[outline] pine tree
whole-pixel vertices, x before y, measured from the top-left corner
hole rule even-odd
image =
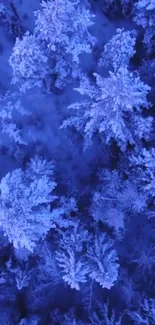
[[[53,1],[49,0],[50,1],[42,1],[41,6],[41,10],[35,12],[36,20],[34,33],[37,39],[39,40],[50,59],[51,65],[51,74],[56,75],[56,87],[61,88],[69,81],[80,76],[80,70],[79,66],[80,60],[79,56],[83,53],[90,53],[96,39],[90,34],[89,29],[94,23],[92,21],[94,15],[90,13],[88,2],[86,1],[57,0]]]
[[[139,1],[135,3],[135,5],[134,10],[135,8],[134,20],[138,26],[139,25],[142,26],[144,30],[144,43],[146,47],[148,52],[151,53],[152,50],[154,50],[155,42],[155,4],[154,0],[139,0]]]
[[[133,145],[137,142],[138,139],[148,139],[152,126],[152,117],[144,118],[142,114],[141,107],[149,108],[150,105],[147,99],[147,95],[150,89],[150,87],[142,82],[137,74],[128,71],[127,67],[120,67],[115,74],[111,72],[109,78],[103,78],[99,75],[95,73],[96,80],[96,84],[91,84],[87,77],[83,78],[80,83],[80,87],[75,89],[82,95],[84,96],[84,100],[70,105],[69,107],[73,112],[72,116],[68,120],[64,121],[62,127],[73,126],[84,136],[85,146],[88,146],[92,142],[94,135],[99,134],[100,138],[108,144],[115,140],[123,152],[129,143]]]
[[[47,63],[48,59],[41,48],[35,36],[30,34],[29,32],[26,32],[22,39],[17,38],[11,55],[9,61],[11,68],[12,66],[13,75],[12,84],[18,84],[21,91],[24,92],[29,89],[33,87],[41,87],[43,83],[44,78],[48,75],[48,65]]]
[[[25,248],[30,251],[33,251],[37,243],[41,239],[43,239],[51,228],[55,227],[53,222],[54,217],[50,211],[50,206],[51,202],[55,201],[57,197],[52,193],[57,184],[53,180],[53,164],[36,157],[31,161],[24,172],[22,169],[17,169],[3,177],[0,184],[0,188],[1,192],[0,197],[0,226],[11,243],[13,243],[14,248]]]
[[[134,48],[135,47],[136,39],[136,31],[132,30],[133,31],[126,31],[125,32],[123,28],[121,29],[117,29],[116,32],[117,34],[110,39],[110,41],[104,46],[104,50],[101,56],[100,63],[101,66],[111,67],[115,71],[121,67],[124,66],[128,66],[130,60],[136,52]]]

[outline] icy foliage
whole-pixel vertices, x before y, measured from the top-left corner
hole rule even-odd
[[[0,197],[0,225],[6,235],[8,236],[9,240],[15,248],[22,248],[24,247],[31,251],[33,251],[38,241],[46,236],[49,230],[54,226],[52,221],[53,217],[52,212],[50,212],[50,203],[57,198],[52,193],[56,185],[56,184],[53,180],[53,164],[49,163],[45,160],[41,160],[37,158],[32,159],[26,170],[18,169],[15,170],[11,173],[9,173],[1,180],[0,187],[1,192]]]
[[[13,76],[12,83],[18,83],[21,91],[24,92],[29,89],[36,86],[41,87],[43,80],[47,74],[47,64],[48,58],[44,54],[39,45],[34,35],[30,35],[30,33],[26,32],[22,39],[17,38],[11,55],[9,61],[13,71]]]
[[[118,29],[116,30],[117,34],[107,43],[105,44],[103,53],[102,54],[100,61],[100,65],[103,66],[108,66],[112,67],[115,71],[121,67],[124,66],[128,66],[130,60],[136,52],[134,48],[135,47],[136,39],[136,31],[126,31],[125,32],[123,28],[122,29]]]
[[[147,138],[149,137],[152,125],[152,117],[143,118],[142,113],[140,108],[143,106],[148,109],[149,103],[147,99],[147,95],[150,89],[150,87],[142,82],[137,74],[128,71],[126,67],[120,67],[115,74],[111,72],[109,78],[103,78],[99,75],[95,73],[96,80],[96,84],[91,84],[87,77],[83,78],[80,83],[80,87],[76,89],[80,94],[84,96],[84,100],[70,105],[69,108],[73,110],[73,116],[68,119],[69,120],[64,121],[62,127],[73,126],[84,135],[85,143],[85,147],[92,143],[93,137],[98,132],[100,136],[108,144],[114,139],[123,151],[126,149],[128,143],[135,144],[138,139]]]
[[[153,0],[139,0],[139,1],[135,3],[135,11],[134,20],[138,26],[139,25],[142,26],[144,30],[144,42],[147,48],[148,52],[151,52],[155,44],[155,39],[154,41],[155,33],[155,1]]]
[[[112,240],[108,238],[105,234],[92,236],[88,235],[88,231],[83,228],[77,223],[73,229],[72,228],[68,229],[65,233],[62,233],[62,239],[60,239],[60,248],[57,254],[57,258],[59,266],[63,273],[63,277],[64,281],[68,283],[72,288],[79,290],[81,285],[88,281],[90,277],[98,283],[104,288],[110,289],[114,283],[117,279],[118,273],[118,268],[119,264],[117,262],[118,257],[116,252],[113,248],[113,244]]]

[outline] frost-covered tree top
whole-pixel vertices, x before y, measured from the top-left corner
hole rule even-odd
[[[56,199],[56,196],[52,194],[56,184],[53,180],[53,164],[35,157],[30,163],[25,171],[21,169],[17,169],[12,172],[7,174],[1,181],[0,186],[0,226],[15,248],[25,248],[32,251],[39,240],[45,237],[47,233],[53,225],[52,218],[52,214],[50,211],[50,203]]]
[[[59,244],[59,249],[56,254],[56,258],[59,266],[63,275],[64,281],[68,283],[73,289],[79,290],[82,284],[83,284],[91,279],[95,281],[100,284],[102,288],[106,288],[109,289],[113,286],[115,281],[117,280],[119,263],[118,265],[117,261],[118,259],[116,251],[113,247],[113,241],[104,234],[89,235],[88,231],[82,226],[80,226],[78,222],[72,229],[71,227],[64,232],[61,232],[61,236]]]
[[[153,325],[155,322],[155,299],[153,298],[151,299],[145,298],[144,301],[141,302],[139,308],[137,308],[137,310],[132,309],[132,310],[128,312],[128,313],[132,320],[134,325],[142,325],[140,324]]]
[[[116,70],[123,66],[128,66],[130,58],[134,55],[136,51],[134,49],[136,41],[136,32],[134,31],[126,31],[125,32],[123,28],[122,29],[118,29],[115,31],[118,33],[114,36],[112,38],[104,47],[104,50],[100,61],[100,65],[108,66],[112,66],[113,69]]]
[[[47,64],[48,58],[44,54],[39,45],[34,35],[30,35],[28,31],[21,39],[17,38],[14,46],[13,51],[10,57],[9,62],[12,68],[13,76],[12,83],[18,83],[21,91],[25,92],[26,90],[36,86],[41,86],[43,78],[47,75]]]
[[[117,170],[111,171],[106,169],[101,172],[100,177],[100,183],[98,187],[98,190],[94,193],[92,203],[91,209],[91,213],[95,221],[101,221],[106,224],[111,228],[113,228],[116,235],[119,236],[120,233],[125,230],[126,226],[125,225],[126,220],[133,215],[140,213],[146,209],[146,198],[144,194],[138,192],[138,187],[134,179],[130,180],[124,180]]]
[[[25,116],[28,115],[28,111],[26,111],[23,107],[21,102],[14,93],[7,92],[4,96],[0,96],[0,104],[1,108],[0,113],[0,126],[1,138],[0,143],[2,146],[4,142],[4,138],[6,142],[7,135],[9,137],[9,141],[12,140],[16,143],[25,144],[26,144],[22,137],[21,131],[18,127],[17,122],[17,116],[19,116],[21,120],[21,116]],[[10,141],[8,145],[11,145]]]
[[[130,156],[130,161],[131,165],[135,171],[137,176],[137,180],[139,181],[139,186],[144,193],[149,197],[154,199],[155,197],[155,149],[153,148],[148,149],[144,148],[140,151],[135,151],[135,155]]]
[[[90,144],[94,135],[98,132],[105,142],[109,144],[112,140],[116,141],[122,150],[125,150],[128,143],[132,144],[136,143],[136,139],[147,138],[150,132],[152,123],[152,118],[143,118],[141,114],[141,107],[149,108],[149,104],[147,99],[147,95],[150,89],[150,87],[142,82],[137,74],[128,71],[127,67],[122,67],[115,73],[110,72],[110,76],[107,78],[103,78],[99,75],[95,73],[96,80],[96,84],[91,84],[87,77],[83,78],[80,83],[80,87],[76,89],[80,94],[84,96],[84,100],[80,102],[70,105],[69,108],[73,110],[73,114],[75,114],[63,123],[62,127],[73,126],[79,131],[84,134],[85,144],[86,146]]]
[[[40,40],[48,47],[50,51],[60,51],[60,47],[63,51],[62,55],[67,53],[72,55],[72,61],[79,63],[79,54],[83,52],[89,53],[91,49],[91,45],[93,45],[95,40],[91,35],[87,29],[94,24],[92,21],[94,15],[90,13],[89,7],[87,1],[73,0],[67,0],[65,1],[61,0],[57,0],[53,1],[49,0],[50,1],[42,1],[41,5],[42,9],[35,13],[36,18],[36,22],[35,33]]]
[[[134,20],[137,24],[142,26],[143,28],[150,27],[155,27],[155,1],[153,0],[139,0],[135,5],[135,15]]]
[[[122,316],[124,315],[117,317],[119,316],[116,316],[115,310],[110,310],[109,305],[109,303],[98,302],[97,304],[98,306],[97,310],[93,311],[91,315],[90,316],[91,325],[101,325],[99,324],[108,325],[122,325]]]
[[[155,1],[153,0],[139,0],[139,1],[135,3],[135,11],[134,20],[138,26],[139,25],[142,26],[144,29],[144,42],[146,45],[148,51],[150,52],[155,43],[154,44],[155,28]]]
[[[49,75],[53,75],[56,80],[56,88],[63,88],[68,81],[68,77],[77,78],[80,74],[79,65],[80,61],[79,57],[81,53],[90,53],[93,45],[95,44],[95,38],[90,34],[89,29],[94,24],[93,21],[94,16],[91,12],[87,1],[58,0],[50,1],[42,1],[41,5],[41,9],[35,12],[36,21],[33,36],[28,32],[26,32],[22,39],[17,38],[9,62],[13,71],[12,83],[19,83],[21,90],[24,91],[33,87],[42,85],[42,81]]]

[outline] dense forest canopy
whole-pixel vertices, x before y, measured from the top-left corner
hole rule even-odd
[[[155,4],[154,0],[0,0],[0,104],[0,245],[0,325],[155,325],[155,144],[154,128],[155,124]]]

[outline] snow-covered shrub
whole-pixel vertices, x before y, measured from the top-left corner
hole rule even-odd
[[[110,289],[114,284],[116,280],[118,275],[118,271],[117,254],[113,247],[113,241],[104,234],[99,234],[90,236],[87,231],[81,225],[80,227],[78,222],[75,226],[62,233],[60,241],[60,247],[56,254],[56,258],[59,266],[62,271],[64,281],[68,283],[72,288],[79,290],[81,285],[87,282],[90,278],[98,283],[104,288]]]
[[[141,107],[149,108],[150,105],[147,99],[147,95],[150,89],[150,87],[142,82],[137,74],[128,71],[126,67],[120,67],[115,74],[111,72],[109,78],[103,78],[99,75],[95,73],[96,80],[96,84],[91,84],[87,77],[83,78],[80,83],[80,87],[75,89],[84,97],[83,101],[71,104],[69,107],[73,111],[72,115],[69,119],[64,121],[62,127],[73,126],[84,136],[85,143],[85,147],[92,143],[93,138],[98,132],[102,140],[108,144],[115,140],[123,152],[129,143],[134,145],[140,138],[148,139],[152,125],[152,117],[145,118],[142,116]]]
[[[95,40],[89,32],[89,28],[94,24],[92,21],[94,15],[90,13],[88,2],[77,0],[78,1],[65,0],[67,1],[59,0],[50,1],[42,1],[41,5],[42,9],[35,12],[36,20],[34,33],[49,56],[52,64],[51,69],[51,74],[56,74],[56,86],[59,88],[63,88],[64,84],[67,83],[67,79],[69,76],[78,77],[80,73],[79,66],[80,60],[79,55],[83,53],[90,53],[91,49],[95,42]]]
[[[39,87],[42,85],[43,80],[46,76],[48,71],[47,66],[49,65],[47,64],[48,58],[43,52],[35,36],[30,34],[29,32],[26,32],[22,39],[17,38],[11,55],[9,60],[9,64],[11,65],[13,72],[13,76],[12,83],[17,83],[19,86],[21,91],[24,92],[28,89],[36,86]]]
[[[139,25],[142,26],[144,30],[144,44],[146,45],[147,51],[150,53],[153,49],[154,51],[155,43],[155,4],[154,0],[139,0],[139,1],[135,3],[135,9],[134,20],[138,26]]]
[[[132,30],[133,31],[126,31],[125,32],[123,28],[122,29],[118,29],[116,30],[117,34],[114,36],[112,38],[104,47],[104,50],[101,57],[100,61],[100,65],[105,66],[111,67],[115,71],[121,67],[124,66],[128,66],[130,60],[136,52],[134,48],[135,47],[136,39],[136,32]]]
[[[50,229],[55,226],[52,220],[56,218],[50,210],[50,203],[56,200],[56,196],[52,194],[52,193],[57,184],[53,180],[53,164],[36,157],[31,161],[24,172],[22,169],[17,169],[3,177],[0,183],[0,226],[15,248],[22,248],[24,247],[31,251],[33,251],[38,241],[44,238]]]

